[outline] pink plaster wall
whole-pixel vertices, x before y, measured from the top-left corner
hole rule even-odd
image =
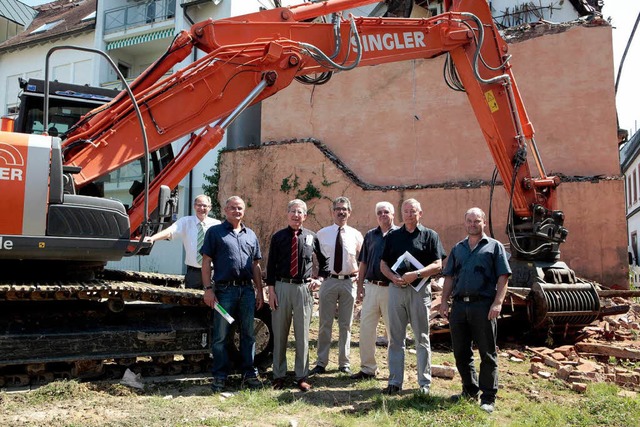
[[[326,85],[314,87],[295,84],[262,103],[262,141],[314,138],[325,144],[365,183],[381,185],[440,184],[490,178],[494,165],[465,94],[451,91],[442,81],[442,57],[434,60],[405,62],[358,69],[338,74]],[[536,138],[547,172],[575,176],[605,176],[613,179],[593,182],[564,182],[558,190],[558,208],[565,211],[570,236],[563,248],[563,258],[580,276],[610,285],[627,286],[626,237],[623,182],[618,179],[620,172],[617,147],[611,40],[611,27],[576,27],[562,33],[546,35],[510,45],[515,76],[531,120],[537,131]],[[266,251],[271,233],[285,225],[285,203],[296,195],[281,192],[282,179],[297,174],[302,187],[310,180],[322,191],[323,198],[310,201],[311,214],[308,227],[316,230],[331,223],[330,200],[339,195],[349,196],[355,206],[351,224],[364,231],[375,225],[374,206],[377,201],[387,200],[398,206],[403,198],[414,197],[423,202],[426,224],[440,233],[448,249],[465,234],[461,224],[463,212],[473,205],[488,208],[488,188],[450,189],[441,188],[410,191],[363,191],[330,162],[314,145],[306,143],[264,147],[259,149],[224,153],[221,174],[221,201],[233,194],[243,195],[249,203],[247,222],[257,232]],[[497,188],[494,227],[498,239],[505,241],[506,196],[504,190]],[[334,183],[328,186],[320,185],[323,180]]]
[[[307,201],[310,213],[306,226],[315,231],[332,223],[331,200],[343,194],[351,199],[353,210],[350,224],[363,233],[376,225],[374,211],[375,203],[382,200],[392,202],[398,213],[402,200],[413,197],[421,202],[424,212],[423,223],[439,233],[447,250],[464,237],[463,214],[469,207],[478,206],[489,212],[489,187],[453,189],[440,188],[398,191],[366,191],[356,185],[312,143],[293,143],[260,147],[256,149],[225,152],[222,158],[219,199],[223,200],[232,195],[240,195],[247,203],[246,223],[259,236],[265,260],[271,235],[286,224],[286,203],[296,197],[296,190],[282,191],[281,186],[286,177],[291,182],[297,175],[300,189],[310,181],[321,193],[322,197]],[[570,232],[567,242],[561,247],[563,260],[582,277],[609,285],[626,286],[626,265],[620,261],[626,259],[626,223],[622,196],[623,180],[601,180],[596,182],[568,182],[561,185],[558,191],[558,207],[566,213],[566,226]],[[496,238],[506,243],[505,229],[508,201],[506,192],[499,186],[494,193],[493,221]],[[294,165],[289,159],[296,159]]]
[[[443,57],[430,60],[411,61],[361,68],[335,75],[328,84],[315,87],[295,84],[263,102],[262,139],[266,141],[313,137],[323,142],[365,181],[374,184],[424,184],[471,179],[489,179],[494,165],[465,94],[450,90],[442,79]],[[611,34],[611,27],[575,27],[563,33],[546,35],[510,45],[514,74],[530,118],[536,130],[536,138],[547,172],[561,172],[567,175],[619,175]]]

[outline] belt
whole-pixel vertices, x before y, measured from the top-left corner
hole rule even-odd
[[[251,281],[249,280],[234,280],[226,281],[228,280],[224,280],[220,281],[215,281],[216,286],[217,285],[238,286],[246,286],[251,285]]]
[[[345,279],[350,278],[356,277],[357,273],[353,273],[351,274],[342,275],[334,274],[329,274],[329,277],[334,278],[341,280]]]
[[[473,295],[475,296],[457,296],[453,297],[454,301],[463,302],[474,302],[486,300],[490,299],[489,297],[481,296],[477,296]]]
[[[369,283],[375,285],[384,287],[388,287],[389,285],[389,283],[384,281],[371,280],[367,280],[364,282]]]
[[[195,267],[188,265],[187,266],[187,270],[196,270],[200,271],[202,269],[199,267]]]
[[[293,284],[302,284],[307,282],[307,279],[301,279],[283,278],[278,278],[275,280],[282,282]]]

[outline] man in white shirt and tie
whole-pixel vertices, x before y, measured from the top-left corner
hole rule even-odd
[[[220,224],[219,220],[209,217],[208,214],[211,209],[211,200],[209,196],[205,195],[198,195],[194,201],[194,207],[195,215],[188,216],[180,218],[169,227],[149,237],[145,237],[145,241],[152,242],[160,240],[170,240],[177,236],[182,239],[185,252],[185,262],[187,269],[185,276],[185,287],[191,289],[203,289],[201,273],[202,256],[199,252],[203,242],[207,229],[214,225]]]
[[[309,373],[313,375],[325,373],[328,360],[333,322],[336,311],[338,308],[339,340],[339,371],[346,374],[350,374],[350,339],[356,290],[356,281],[358,270],[358,264],[357,260],[363,241],[363,236],[358,230],[347,225],[347,221],[351,213],[351,203],[347,197],[338,197],[333,202],[333,210],[334,224],[324,228],[317,232],[317,237],[320,243],[321,255],[327,258],[327,262],[319,264],[328,266],[328,270],[320,271],[319,275],[324,278],[319,291],[319,324],[317,358],[316,366]]]

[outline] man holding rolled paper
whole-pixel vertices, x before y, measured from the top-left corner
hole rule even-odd
[[[213,381],[211,387],[214,392],[220,392],[224,390],[229,368],[227,349],[227,340],[230,330],[230,322],[222,315],[225,311],[237,321],[240,334],[241,369],[243,373],[243,385],[252,389],[262,387],[254,363],[255,350],[254,311],[261,308],[263,304],[262,277],[260,264],[261,252],[257,237],[253,231],[244,225],[245,203],[239,196],[233,196],[226,200],[224,209],[226,220],[221,224],[212,227],[207,231],[201,251],[203,256],[202,275],[205,290],[204,302],[213,309],[219,303],[224,312],[216,311],[213,316],[212,337],[212,354],[213,358],[212,371]],[[210,278],[213,265],[213,284]]]

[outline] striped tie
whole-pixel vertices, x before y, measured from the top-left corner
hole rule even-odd
[[[201,267],[203,257],[199,250],[203,247],[202,246],[204,241],[205,232],[204,234],[204,224],[205,223],[201,222],[197,225],[198,232],[197,237],[197,262]]]
[[[298,238],[299,230],[294,230],[293,233],[291,249],[290,266],[290,277],[295,278],[298,274]]]

